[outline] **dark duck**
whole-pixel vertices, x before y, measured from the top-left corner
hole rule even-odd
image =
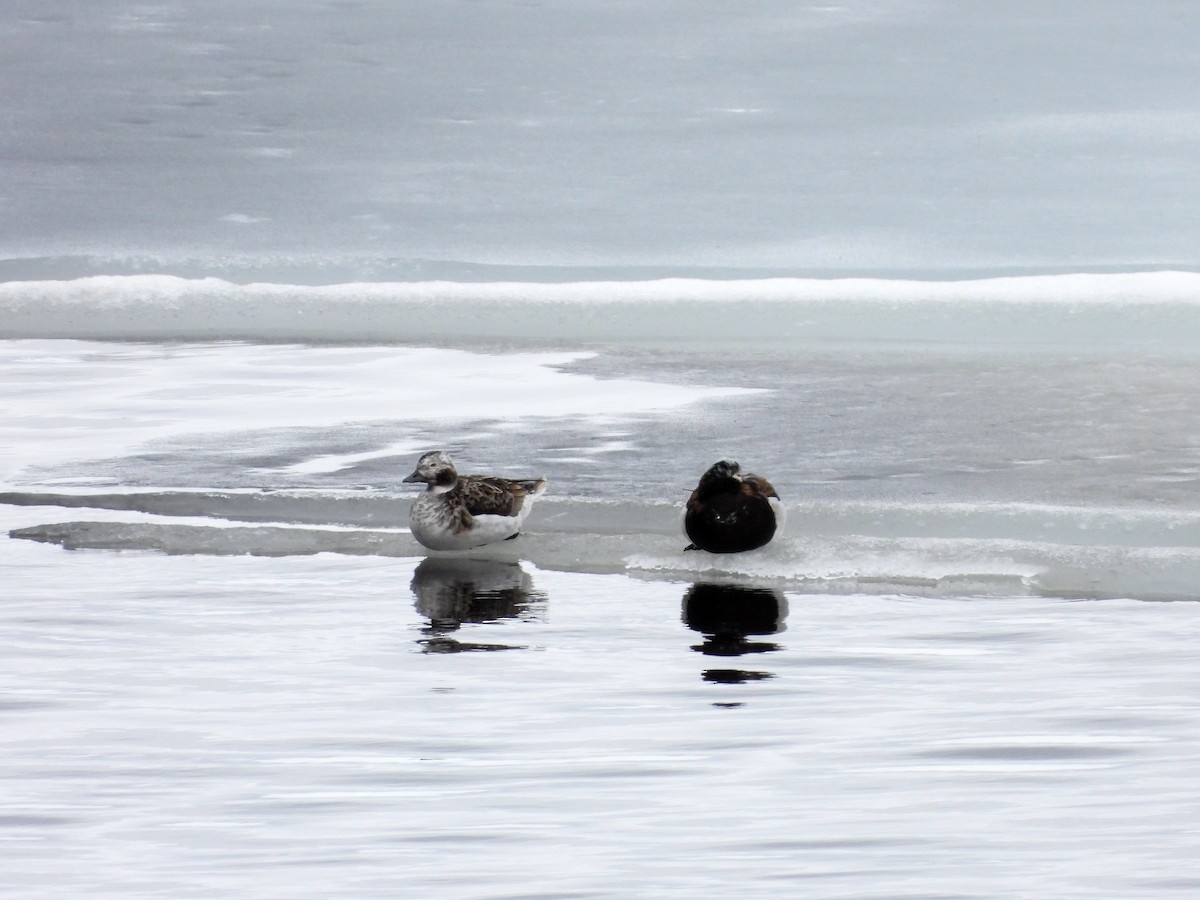
[[[683,524],[686,535],[691,542],[684,550],[700,549],[715,553],[743,552],[764,546],[783,530],[785,514],[775,489],[764,477],[742,472],[738,463],[730,460],[721,460],[710,467],[702,476],[696,489],[691,494],[684,509]]]

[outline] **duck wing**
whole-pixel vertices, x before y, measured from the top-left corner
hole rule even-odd
[[[488,476],[466,476],[460,478],[453,492],[459,494],[457,498],[471,515],[488,515],[513,516],[517,514],[523,505],[527,493],[526,484],[530,483]]]
[[[741,492],[753,496],[762,496],[762,497],[779,499],[777,492],[771,483],[766,479],[760,476],[753,474],[744,474],[742,478],[742,483]]]

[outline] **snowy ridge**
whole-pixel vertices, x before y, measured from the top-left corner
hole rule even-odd
[[[768,334],[779,338],[943,340],[1129,343],[1143,340],[1190,347],[1200,335],[1200,273],[1165,271],[1144,273],[1035,275],[956,281],[849,278],[840,279],[778,278],[734,280],[671,278],[646,281],[598,281],[563,283],[435,281],[309,285],[268,283],[238,284],[218,278],[187,279],[169,275],[94,276],[63,281],[13,281],[0,283],[0,338],[219,339],[335,341],[508,340],[690,338],[759,339]]]

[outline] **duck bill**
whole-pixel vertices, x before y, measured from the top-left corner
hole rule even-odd
[[[403,479],[402,478],[402,483],[425,483],[425,479],[420,476],[416,471]]]

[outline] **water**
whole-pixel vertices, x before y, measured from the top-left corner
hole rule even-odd
[[[709,638],[680,620],[692,583],[564,572],[473,563],[459,576],[456,561],[414,580],[428,561],[327,555],[274,558],[59,552],[11,541],[3,623],[6,693],[4,739],[6,892],[11,896],[272,896],[694,896],[698,892],[764,896],[1190,895],[1197,888],[1194,773],[1198,721],[1192,604],[1017,598],[964,600],[765,591],[766,604],[781,600],[780,632],[735,636],[737,623],[709,615],[692,624],[723,630]],[[758,614],[742,626],[767,633],[776,622]],[[473,606],[464,582],[484,586]],[[47,864],[72,859],[49,880]]]
[[[614,896],[964,896],[1031,895],[1189,896],[1198,888],[1195,781],[1200,720],[1195,589],[1200,572],[1195,350],[1170,324],[1176,300],[1148,296],[1072,308],[1093,342],[1033,341],[1012,331],[1034,299],[994,314],[1001,339],[968,340],[954,321],[925,340],[645,338],[654,302],[629,302],[619,340],[570,342],[537,335],[446,347],[418,332],[409,343],[101,342],[58,326],[53,337],[3,340],[5,483],[0,496],[3,667],[4,889],[12,896]],[[468,468],[551,478],[520,539],[457,556],[427,556],[406,531],[408,490],[398,482],[421,450],[447,446]],[[789,507],[789,531],[762,551],[727,557],[682,552],[679,504],[703,467],[724,453],[773,478]],[[1145,332],[1112,326],[1135,308]],[[181,307],[178,338],[204,308]],[[277,324],[269,299],[246,313]]]

